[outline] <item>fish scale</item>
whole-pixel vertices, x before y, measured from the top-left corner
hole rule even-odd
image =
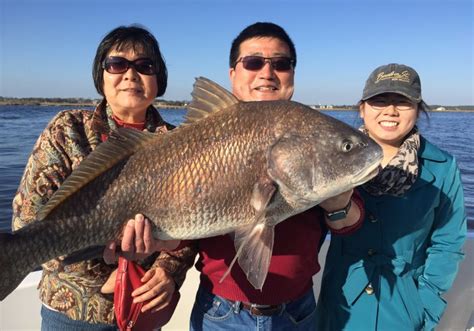
[[[103,245],[120,236],[126,221],[138,213],[146,215],[154,225],[154,235],[160,239],[196,239],[232,233],[237,255],[228,270],[236,260],[253,286],[262,289],[272,254],[274,226],[289,217],[314,206],[326,199],[349,190],[373,177],[382,158],[381,148],[364,134],[337,120],[296,102],[284,101],[241,102],[220,86],[204,78],[198,78],[195,84],[186,120],[182,126],[168,133],[159,135],[128,129],[119,129],[111,134],[108,140],[97,147],[70,175],[38,214],[38,220],[11,234],[0,234],[0,300],[4,299],[31,270],[52,259],[82,251],[92,246]]]

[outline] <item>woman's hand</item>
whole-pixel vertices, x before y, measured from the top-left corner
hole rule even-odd
[[[178,240],[160,240],[154,239],[152,229],[153,228],[151,222],[141,214],[137,214],[134,219],[130,219],[125,226],[121,243],[121,255],[130,260],[140,260],[145,258],[156,251],[167,250],[173,250],[179,245],[180,241]],[[111,264],[116,262],[120,253],[116,253],[117,243],[116,241],[109,241],[104,251],[103,256],[106,263]]]
[[[151,300],[142,307],[142,312],[150,310],[157,311],[167,306],[171,300],[176,287],[176,285],[172,277],[161,268],[158,267],[153,269],[148,270],[142,278],[141,281],[143,285],[132,292],[132,296],[135,303]],[[114,293],[115,281],[116,283],[117,268],[111,274],[107,280],[101,288],[101,292],[105,294]]]
[[[143,285],[132,292],[132,296],[135,303],[150,301],[143,306],[141,311],[144,312],[150,310],[157,311],[167,306],[171,300],[176,287],[176,285],[172,277],[161,268],[157,267],[147,271],[141,280]]]
[[[116,268],[109,276],[109,277],[106,281],[101,288],[101,293],[106,294],[114,293],[115,284],[116,280],[117,270]]]

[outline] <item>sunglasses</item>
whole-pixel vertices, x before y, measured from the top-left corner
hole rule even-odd
[[[390,99],[392,100],[385,98],[372,98],[365,101],[370,105],[370,106],[373,110],[380,111],[385,109],[391,105],[394,105],[395,109],[399,111],[404,111],[413,110],[416,108],[416,104],[406,99]]]
[[[122,57],[110,56],[105,59],[102,64],[102,68],[106,70],[108,73],[115,74],[121,74],[126,72],[131,67],[135,69],[139,73],[146,75],[152,75],[156,74],[155,67],[153,61],[147,58],[140,58],[133,61],[130,61]]]
[[[288,57],[273,57],[251,56],[245,56],[236,61],[235,67],[237,63],[242,62],[244,69],[252,71],[256,71],[262,69],[267,61],[271,64],[272,68],[277,71],[288,71],[292,69],[294,64],[294,60]]]

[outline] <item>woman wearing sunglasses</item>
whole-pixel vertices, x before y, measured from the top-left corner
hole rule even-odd
[[[318,305],[319,330],[432,330],[439,323],[447,302],[440,295],[450,288],[457,273],[459,263],[463,257],[462,248],[466,235],[466,217],[460,173],[454,157],[430,143],[419,132],[416,125],[420,112],[428,108],[422,99],[420,79],[416,71],[406,65],[389,64],[376,68],[367,80],[360,103],[360,115],[364,123],[362,129],[382,147],[384,153],[383,168],[379,174],[360,189],[365,202],[366,216],[361,229],[352,236],[332,238],[326,261]]]
[[[90,152],[107,139],[112,130],[123,127],[159,133],[166,132],[174,127],[164,121],[152,104],[155,98],[163,95],[167,86],[167,70],[157,42],[151,33],[138,26],[121,26],[108,33],[98,46],[93,65],[93,78],[96,89],[103,99],[94,111],[84,110],[66,110],[55,116],[40,136],[27,163],[26,169],[13,203],[14,210],[13,223],[14,230],[20,228],[36,219],[35,215],[63,182]],[[109,265],[100,257],[63,266],[60,259],[52,260],[44,265],[42,278],[39,287],[42,304],[42,330],[117,330],[114,324],[113,293],[102,293],[101,289],[117,266]],[[145,242],[138,242],[133,249],[125,248],[136,253],[132,258],[141,258],[160,247],[160,242],[154,241],[154,246],[149,245],[146,235],[150,233],[150,224],[140,214],[127,225],[124,237],[132,243],[135,229],[139,238],[145,237]],[[152,298],[158,288],[166,294],[174,292],[175,282],[156,264],[149,276],[149,291],[142,294]],[[111,243],[105,258],[113,261],[113,249],[116,243]],[[159,303],[153,300],[146,308],[150,309]],[[160,298],[162,304],[170,299],[166,295]],[[154,261],[149,261],[148,266]]]

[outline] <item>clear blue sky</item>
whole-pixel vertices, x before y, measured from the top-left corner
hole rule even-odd
[[[106,33],[119,25],[138,23],[146,27],[157,37],[165,57],[169,72],[169,84],[164,98],[170,100],[189,100],[195,76],[206,76],[229,89],[228,68],[228,57],[231,41],[244,27],[257,21],[272,21],[284,27],[295,42],[298,55],[294,100],[309,104],[353,104],[358,101],[366,78],[376,66],[392,62],[404,63],[414,67],[422,78],[424,99],[430,104],[459,105],[474,105],[473,66],[473,0],[317,0],[309,1],[287,0],[242,0],[238,1],[220,0],[183,1],[177,0],[124,1],[116,0],[0,0],[0,96],[15,97],[98,97],[91,78],[91,65],[97,46]]]

